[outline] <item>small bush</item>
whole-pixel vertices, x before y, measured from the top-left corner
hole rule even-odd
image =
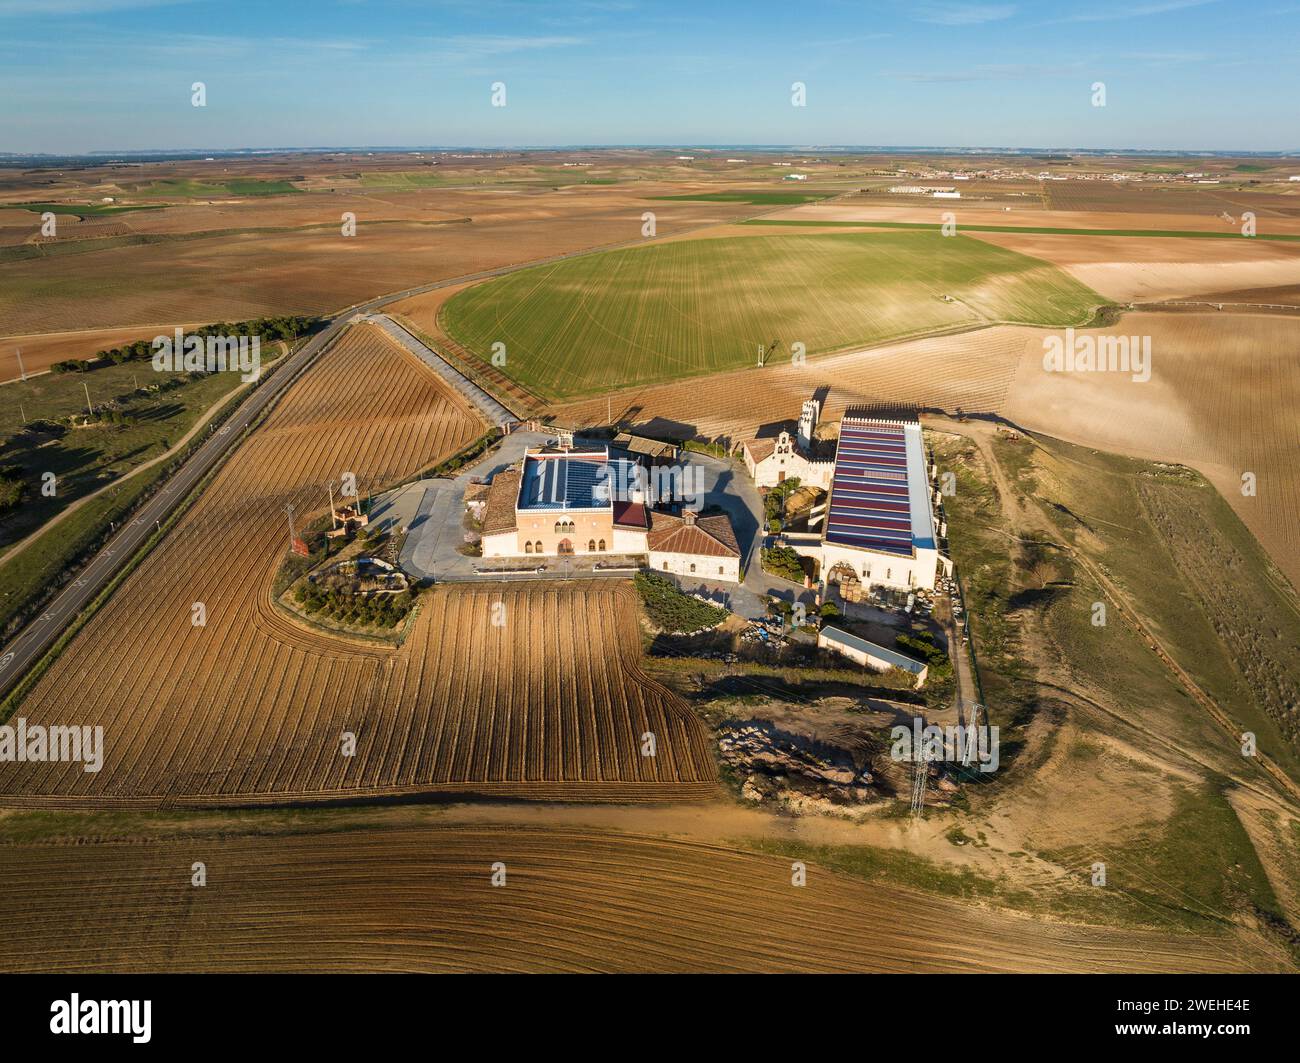
[[[765,570],[797,583],[804,583],[805,575],[802,559],[798,553],[785,545],[762,549],[762,564]]]

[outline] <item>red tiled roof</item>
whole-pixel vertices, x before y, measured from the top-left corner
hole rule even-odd
[[[649,551],[656,552],[739,558],[740,552],[729,518],[724,514],[696,518],[693,525],[682,518],[652,511],[647,543]]]
[[[521,471],[517,469],[506,469],[497,474],[493,479],[488,493],[486,509],[483,520],[482,534],[487,535],[516,530],[516,518],[515,507],[518,496]]]
[[[774,452],[776,443],[775,439],[756,439],[747,441],[742,445],[754,463],[762,462]]]
[[[648,525],[647,511],[643,503],[619,500],[614,500],[613,505],[613,525],[645,529]]]

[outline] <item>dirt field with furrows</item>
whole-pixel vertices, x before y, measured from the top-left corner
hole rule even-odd
[[[1190,299],[1229,289],[1255,289],[1253,299],[1242,298],[1238,301],[1276,302],[1268,293],[1268,287],[1300,284],[1300,244],[1252,240],[1146,239],[1121,237],[999,233],[971,233],[976,238],[1051,262],[1103,295],[1120,302]]]
[[[1085,445],[1133,456],[1192,465],[1212,482],[1296,587],[1300,587],[1300,433],[1300,374],[1296,371],[1295,352],[1300,349],[1300,318],[1212,312],[1196,314],[1129,314],[1104,334],[1152,337],[1152,380],[1141,384],[1122,373],[1050,374],[1042,370],[1041,332],[1028,337],[1002,412],[1017,424]],[[1258,490],[1253,497],[1242,495],[1242,475],[1255,472]]]
[[[287,547],[286,504],[294,503],[300,525],[326,508],[325,482],[353,470],[363,492],[412,474],[455,452],[484,429],[460,399],[445,392],[432,373],[369,326],[353,330],[304,377],[222,469],[191,510],[82,631],[16,711],[30,722],[74,722],[105,727],[104,770],[85,774],[78,765],[7,765],[0,773],[0,802],[71,804],[230,802],[427,791],[441,787],[576,797],[587,786],[595,796],[663,794],[690,796],[713,791],[714,766],[701,730],[673,697],[635,671],[639,643],[626,588],[611,584],[503,592],[436,590],[428,594],[403,648],[346,639],[302,626],[272,604],[269,586]],[[658,736],[658,757],[642,758],[637,748],[645,730]],[[357,734],[356,757],[340,755],[343,732]],[[207,607],[206,627],[190,624],[195,601]],[[504,627],[490,626],[496,600],[505,601]]]
[[[97,242],[92,250],[0,261],[0,337],[48,331],[126,327],[141,322],[238,320],[267,315],[325,313],[379,295],[450,277],[567,252],[641,238],[642,212],[653,207],[661,234],[756,213],[751,205],[721,202],[652,202],[645,197],[675,192],[675,187],[648,183],[629,188],[604,187],[448,189],[341,196],[330,193],[296,195],[255,202],[169,208],[113,216],[114,223],[131,227],[131,235]],[[346,209],[356,214],[356,236],[343,238],[340,218]],[[132,243],[141,234],[164,234],[162,242]]]
[[[725,847],[598,830],[443,826],[416,830],[360,831],[283,836],[0,846],[0,890],[7,899],[7,931],[0,943],[0,968],[10,971],[654,971],[1092,972],[1274,970],[1281,961],[1235,937],[1073,926],[973,908],[958,902],[808,867],[806,886],[792,887],[790,860]],[[206,864],[207,886],[189,884],[194,861]],[[506,886],[491,886],[492,864],[505,863]]]

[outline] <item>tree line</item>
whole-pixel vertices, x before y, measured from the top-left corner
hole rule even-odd
[[[184,331],[186,336],[195,335],[205,339],[210,336],[259,338],[265,342],[285,341],[291,342],[318,329],[324,323],[322,318],[308,316],[275,316],[234,323],[220,322]],[[151,338],[99,351],[91,359],[67,359],[53,364],[50,370],[56,373],[87,372],[112,364],[149,360],[154,354],[153,342]]]

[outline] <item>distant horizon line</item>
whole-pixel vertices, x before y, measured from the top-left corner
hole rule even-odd
[[[927,154],[1006,155],[1064,154],[1068,155],[1181,157],[1186,156],[1284,158],[1300,157],[1300,148],[1285,150],[1194,148],[1173,149],[1063,146],[1003,145],[970,146],[909,144],[797,144],[695,143],[614,143],[526,144],[491,146],[473,145],[314,145],[266,147],[111,149],[77,152],[0,152],[0,160],[49,159],[88,160],[306,154],[406,153],[411,154],[461,152],[473,154],[498,154],[504,152],[585,151],[738,151],[804,154],[815,152],[838,154],[922,153]]]

